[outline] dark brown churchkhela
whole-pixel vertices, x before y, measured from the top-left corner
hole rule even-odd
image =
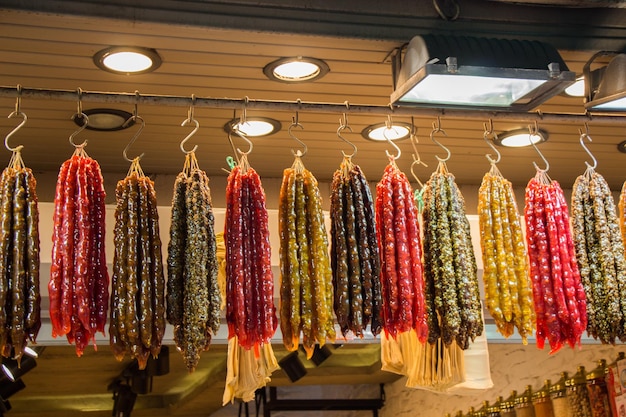
[[[358,166],[353,164],[347,156],[338,170],[334,173],[331,192],[331,264],[333,272],[334,300],[334,308],[339,326],[344,336],[349,332],[361,338],[367,326],[371,324],[371,332],[375,335],[380,334],[381,327],[380,261],[375,231],[374,202],[366,179]]]
[[[424,188],[424,260],[427,294],[429,325],[428,342],[435,343],[440,337],[447,346],[455,340],[460,349],[467,349],[471,340],[483,333],[483,329],[477,275],[477,270],[463,198],[454,181],[454,176],[448,172],[444,162],[440,162],[437,171],[433,173]]]
[[[77,356],[81,356],[86,346],[93,341],[95,347],[95,333],[100,332],[104,333],[109,303],[109,278],[106,266],[104,242],[105,236],[105,193],[102,176],[98,163],[87,155],[83,146],[77,146],[72,157],[61,166],[57,183],[54,204],[54,225],[52,241],[52,261],[48,289],[50,301],[50,315],[52,327],[52,333],[54,337],[65,335],[70,343],[75,343]]]
[[[421,241],[417,219],[417,210],[410,185],[407,178],[392,160],[386,167],[382,178],[377,185],[376,210],[376,224],[381,264],[381,281],[383,329],[387,336],[395,338],[400,334],[414,329],[420,341],[425,341],[428,334],[423,271],[420,249]]]
[[[201,352],[209,348],[212,336],[216,334],[219,328],[220,320],[219,313],[221,301],[217,278],[218,267],[213,215],[208,176],[198,166],[195,153],[187,154],[183,171],[176,178],[172,203],[172,213],[167,263],[168,274],[167,289],[167,321],[174,326],[174,340],[183,357],[186,366],[189,372],[194,371],[199,361]]]
[[[114,236],[115,249],[113,263],[111,308],[109,333],[111,347],[116,358],[121,361],[126,354],[136,359],[140,369],[145,369],[149,355],[157,356],[160,352],[165,323],[164,287],[165,281],[163,270],[154,185],[151,179],[144,175],[139,164],[139,157],[132,161],[128,175],[116,185],[116,205]]]
[[[19,361],[29,341],[34,343],[41,325],[40,310],[39,265],[40,258],[39,249],[38,212],[35,179],[31,170],[25,167],[20,155],[20,146],[14,152],[8,167],[3,170],[0,179],[0,255],[0,339],[0,348],[3,357],[13,357]]]

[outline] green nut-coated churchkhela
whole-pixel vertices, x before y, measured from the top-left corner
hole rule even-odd
[[[429,319],[429,343],[435,343],[440,337],[447,346],[455,341],[461,349],[467,349],[472,341],[483,332],[481,305],[478,293],[477,267],[470,236],[469,224],[466,217],[464,200],[454,180],[454,176],[448,172],[445,163],[441,162],[426,184],[423,196],[424,200],[424,253],[425,257],[424,272],[426,283]]]
[[[572,210],[572,227],[576,256],[582,284],[585,288],[587,313],[587,331],[595,338],[606,344],[614,344],[616,339],[626,342],[626,307],[622,300],[626,293],[626,264],[617,211],[610,189],[604,178],[589,167],[586,172],[578,177],[574,183],[571,202]]]
[[[198,167],[195,153],[187,154],[183,171],[176,177],[172,202],[172,213],[167,263],[168,275],[166,300],[167,306],[167,321],[174,326],[174,340],[183,357],[184,362],[189,372],[194,371],[200,358],[201,353],[209,348],[212,337],[219,329],[221,299],[217,279],[218,270],[214,224],[208,176]],[[161,332],[160,323],[156,323],[155,332]]]

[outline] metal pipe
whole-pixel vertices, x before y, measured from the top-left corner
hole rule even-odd
[[[599,123],[609,125],[626,125],[626,118],[622,115],[598,115],[566,113],[518,112],[474,110],[438,109],[431,108],[401,107],[370,105],[356,105],[344,103],[329,103],[294,101],[279,101],[247,99],[215,98],[194,96],[194,106],[199,107],[235,109],[240,108],[275,111],[289,111],[327,113],[339,113],[426,117],[430,118],[445,117],[464,119],[487,119],[508,121],[545,122],[568,124]],[[192,96],[180,96],[111,92],[87,91],[81,90],[81,102],[162,105],[180,107],[186,107],[192,105]],[[70,90],[31,88],[21,87],[21,98],[28,98],[73,101],[78,101],[78,90]],[[18,89],[12,86],[0,86],[0,97],[17,97]]]

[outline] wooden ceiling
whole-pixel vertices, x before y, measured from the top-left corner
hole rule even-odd
[[[557,45],[570,70],[580,73],[585,62],[599,49],[621,50],[626,40],[626,9],[568,9],[514,5],[480,0],[464,1],[457,21],[443,21],[429,2],[401,1],[378,2],[346,1],[289,2],[215,1],[135,1],[131,7],[124,1],[35,1],[1,0],[0,5],[0,86],[32,88],[150,94],[260,100],[386,106],[393,87],[388,53],[419,33],[434,32],[541,39]],[[26,380],[28,388],[14,397],[12,415],[81,415],[87,409],[100,410],[89,415],[109,415],[112,402],[105,388],[125,365],[116,363],[106,349],[76,360],[72,349],[56,346],[45,349],[38,366]],[[224,379],[224,346],[218,346],[206,358],[197,376],[186,375],[173,351],[172,375],[155,380],[155,396],[145,400],[152,408],[136,411],[135,416],[160,415],[201,416],[219,407]],[[67,139],[77,128],[69,118],[76,112],[77,102],[24,97],[20,109],[28,115],[27,125],[11,139],[11,145],[24,144],[23,157],[26,165],[38,172],[54,173],[73,150]],[[187,116],[187,107],[140,104],[137,109],[147,125],[128,154],[146,153],[140,164],[146,173],[175,175],[181,170],[184,160],[178,145],[190,129],[179,126]],[[440,122],[448,137],[440,139],[453,153],[447,166],[461,184],[477,185],[489,167],[484,153],[491,152],[483,140],[483,118],[443,117]],[[304,129],[295,132],[309,147],[303,163],[322,181],[328,181],[341,161],[341,150],[351,150],[336,136],[340,113],[301,111],[298,118]],[[579,125],[563,122],[539,122],[539,127],[549,132],[549,141],[539,146],[550,163],[550,175],[568,188],[584,169],[587,156],[579,144]],[[227,156],[233,154],[222,126],[242,109],[197,107],[194,112],[202,127],[189,144],[198,145],[197,160],[211,177],[223,177]],[[290,150],[298,146],[286,132],[295,114],[291,111],[265,111],[249,108],[247,115],[277,118],[284,127],[276,135],[255,139],[250,162],[263,178],[278,179],[294,159]],[[154,73],[132,76],[115,75],[96,68],[91,57],[98,51],[111,45],[135,45],[157,49],[164,62]],[[626,157],[615,148],[625,138],[626,119],[623,126],[591,120],[588,128],[594,142],[589,145],[599,164],[598,169],[616,191],[626,179],[624,164]],[[338,358],[303,383],[383,383],[395,377],[379,371],[376,346],[370,347],[365,361],[346,367],[354,351]],[[319,81],[294,85],[269,81],[261,71],[268,62],[287,56],[310,56],[326,60],[331,71]],[[358,133],[368,125],[385,121],[384,115],[352,114],[345,110],[354,133],[344,135],[359,147],[354,159],[373,182],[378,180],[387,162],[388,145],[366,141]],[[123,175],[130,166],[121,153],[137,128],[108,133],[85,131],[76,139],[88,139],[87,153],[99,161],[105,173]],[[534,174],[532,162],[539,159],[533,149],[502,149],[501,172],[517,186],[523,187]],[[436,166],[435,156],[443,152],[428,139],[435,117],[416,114],[420,156],[430,167],[419,167],[418,174],[424,180]],[[541,107],[543,113],[583,113],[582,99],[557,96]],[[412,149],[409,141],[402,141],[399,167],[409,173]],[[0,114],[9,114],[15,107],[15,94],[0,96]],[[495,121],[496,132],[527,126],[528,122]],[[5,135],[19,120],[1,117],[0,130]],[[175,405],[168,403],[177,388],[187,393]],[[132,104],[109,103],[105,106],[133,112]],[[72,407],[73,403],[87,403],[91,395],[96,399],[90,405]],[[104,107],[85,100],[83,108]],[[280,374],[274,380],[276,384],[288,383]],[[393,118],[409,123],[407,114]],[[4,152],[5,165],[11,153]]]
[[[388,53],[410,39],[388,39],[398,35],[378,24],[382,35],[377,38],[358,25],[354,30],[360,37],[343,35],[351,23],[335,24],[339,37],[322,33],[304,34],[292,25],[310,26],[305,10],[299,10],[302,22],[285,23],[275,30],[293,29],[296,34],[254,29],[263,26],[263,18],[255,26],[237,25],[235,30],[233,16],[224,16],[224,4],[218,5],[225,21],[218,28],[189,23],[179,15],[180,23],[143,20],[142,16],[156,13],[152,8],[114,8],[115,1],[82,9],[74,2],[67,2],[63,11],[71,13],[70,3],[80,12],[89,12],[95,16],[41,13],[36,10],[5,10],[0,19],[0,85],[30,88],[99,91],[222,98],[271,100],[383,106],[388,105],[392,82]],[[69,118],[76,112],[76,102],[28,98],[22,101],[22,109],[29,117],[28,125],[11,140],[25,145],[23,156],[27,165],[39,171],[56,171],[73,150],[66,140],[76,127]],[[149,105],[137,107],[147,125],[128,155],[146,153],[141,162],[145,172],[153,174],[175,174],[181,170],[183,157],[177,144],[190,130],[179,126],[187,115],[187,108]],[[478,184],[489,165],[483,155],[489,151],[482,139],[485,118],[462,119],[444,116],[440,122],[449,137],[441,141],[453,152],[448,165],[460,184]],[[296,133],[309,147],[304,163],[321,181],[328,180],[341,160],[341,150],[350,150],[336,135],[340,113],[300,112],[299,121],[305,129]],[[234,116],[241,115],[241,108],[197,108],[195,114],[202,127],[191,142],[199,145],[197,155],[201,165],[212,176],[223,176],[226,156],[233,154],[222,126]],[[550,162],[550,175],[568,187],[584,169],[585,153],[578,143],[581,125],[545,122],[539,126],[549,132],[549,141],[540,147]],[[291,111],[267,111],[248,109],[247,115],[272,117],[284,125],[278,134],[254,140],[255,146],[249,161],[262,177],[281,178],[283,169],[292,164],[291,149],[298,146],[286,133],[295,114]],[[112,45],[136,45],[158,49],[164,63],[153,73],[131,76],[111,74],[98,69],[91,60],[95,52]],[[616,48],[626,31],[614,22],[622,10],[612,9],[600,22],[578,27],[577,34],[568,35],[580,17],[561,13],[563,35],[556,36],[552,26],[544,28],[546,40],[569,47],[598,45],[597,33],[606,38],[604,47]],[[261,70],[269,62],[285,56],[311,56],[326,60],[331,71],[319,81],[292,85],[268,80]],[[626,156],[616,151],[616,145],[623,140],[623,128],[591,122],[592,150],[600,163],[598,169],[615,189],[621,186],[625,178],[620,165]],[[387,162],[385,144],[366,141],[358,133],[368,125],[385,121],[385,115],[349,114],[348,120],[355,133],[345,135],[359,147],[355,160],[373,182],[378,178]],[[125,172],[129,166],[121,154],[136,128],[115,132],[83,132],[80,137],[89,139],[87,150],[107,172]],[[502,149],[501,171],[516,185],[523,186],[534,173],[535,151],[527,149]],[[468,5],[457,22],[439,22],[447,28],[483,27],[508,12],[500,3],[482,1],[477,12]],[[418,129],[419,151],[429,168],[420,167],[419,176],[427,178],[442,151],[428,139],[434,117],[417,116],[414,121]],[[582,99],[558,96],[539,108],[544,113],[583,113]],[[580,73],[585,62],[596,50],[580,49],[560,51],[570,70]],[[522,28],[529,33],[553,11],[547,7],[517,14],[527,21]],[[407,172],[412,161],[410,140],[400,142],[403,153],[398,165]],[[133,104],[83,102],[84,109],[107,106],[133,112]],[[528,121],[494,122],[496,132],[527,126]],[[14,109],[13,97],[2,97],[0,107],[8,114]],[[218,21],[208,6],[197,13],[212,23]],[[0,131],[7,132],[18,120],[0,119]],[[464,12],[472,16],[490,9],[493,19],[473,17],[463,20]],[[287,20],[295,14],[279,4],[276,8]],[[181,1],[183,11],[201,7],[198,3]],[[416,12],[429,13],[429,21],[438,21],[431,6]],[[34,2],[36,8],[55,11],[44,2]],[[375,10],[366,9],[354,15],[370,17]],[[389,18],[391,26],[401,11],[392,9],[396,14]],[[406,114],[394,119],[411,122]],[[249,16],[242,16],[242,22],[251,23]],[[331,10],[327,14],[334,16],[340,12]],[[103,17],[107,14],[127,19]],[[171,5],[178,2],[155,2]]]

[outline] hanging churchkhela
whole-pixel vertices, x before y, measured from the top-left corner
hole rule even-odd
[[[421,247],[416,200],[407,178],[398,168],[394,161],[402,155],[398,147],[396,157],[387,153],[390,160],[381,180],[377,185],[376,210],[379,241],[379,248],[381,255],[381,283],[383,298],[383,314],[384,330],[381,335],[381,351],[382,369],[407,376],[406,387],[442,390],[463,380],[464,376],[463,353],[456,345],[446,346],[438,339],[433,343],[427,343],[428,333],[427,295],[422,269],[428,266],[421,263]],[[410,140],[417,142],[413,130]]]
[[[278,325],[274,304],[273,291],[274,286],[271,265],[267,210],[265,206],[265,194],[259,176],[256,171],[246,164],[246,156],[242,155],[243,164],[237,165],[230,173],[226,190],[226,229],[224,233],[226,248],[226,316],[230,336],[237,336],[240,345],[246,349],[257,348],[261,345],[269,343]]]
[[[9,148],[7,139],[23,125],[20,125],[5,138],[5,146],[14,152],[8,166],[4,169],[0,177],[0,205],[1,209],[0,222],[0,303],[0,345],[2,357],[15,358],[19,362],[29,341],[35,343],[41,324],[39,274],[40,262],[39,231],[38,227],[39,221],[38,202],[36,192],[36,181],[31,169],[25,167],[20,153],[21,147]],[[25,122],[26,116],[18,110],[8,116],[22,114]]]
[[[623,243],[615,205],[611,191],[603,176],[595,171],[595,165],[587,164],[586,172],[577,178],[574,184],[571,203],[573,236],[580,276],[586,294],[587,318],[587,330],[590,335],[606,344],[614,344],[616,340],[626,341],[626,308],[621,301],[626,299],[626,264]],[[588,135],[581,133],[581,145],[585,137],[591,139]]]
[[[109,301],[109,279],[106,263],[104,243],[105,237],[105,192],[99,164],[87,155],[84,149],[86,142],[77,146],[72,141],[74,136],[84,128],[86,124],[70,137],[70,141],[76,148],[73,156],[62,164],[57,182],[54,203],[52,247],[52,255],[48,288],[50,303],[50,316],[53,337],[65,335],[70,343],[75,343],[77,356],[81,356],[88,343],[93,340],[95,348],[95,334],[101,331],[104,335]]]
[[[377,335],[382,330],[381,314],[380,261],[376,231],[374,203],[368,183],[359,166],[352,163],[351,156],[346,154],[339,168],[333,175],[330,204],[331,230],[331,265],[333,273],[334,299],[334,309],[340,329],[345,338],[348,332],[361,338],[366,327],[370,325],[372,334]],[[338,135],[342,140],[341,130],[349,128],[345,122],[338,128]]]
[[[622,186],[621,192],[620,193],[618,206],[619,208],[619,222],[622,239],[624,243],[625,249],[626,251],[626,180]]]
[[[381,287],[383,306],[383,328],[387,336],[394,338],[400,334],[413,330],[421,342],[425,342],[428,332],[424,293],[424,282],[421,258],[421,243],[417,209],[410,184],[405,174],[401,173],[392,156],[376,189],[376,223],[379,249],[381,258]]]
[[[448,172],[444,159],[440,159],[437,169],[431,176],[425,185],[423,194],[424,206],[423,216],[424,226],[424,272],[426,284],[428,320],[428,341],[432,344],[441,339],[447,347],[454,341],[460,349],[467,349],[472,341],[483,332],[482,313],[478,285],[476,262],[470,234],[469,224],[465,212],[465,202],[452,174]]]
[[[302,333],[302,343],[308,358],[312,356],[315,344],[323,345],[327,340],[334,341],[335,337],[333,314],[333,296],[332,273],[328,252],[328,240],[322,210],[322,203],[317,181],[313,174],[304,167],[301,157],[304,153],[298,153],[291,168],[285,169],[280,192],[279,215],[281,282],[280,295],[281,299],[280,312],[280,325],[285,347],[290,351],[298,350],[300,337]],[[298,125],[296,121],[292,126]]]
[[[271,247],[269,239],[269,225],[264,192],[259,175],[248,163],[247,156],[252,150],[252,142],[247,153],[240,152],[239,162],[231,171],[227,179],[226,196],[226,213],[224,237],[226,253],[226,317],[229,333],[227,372],[223,404],[231,402],[238,397],[247,402],[254,399],[256,390],[266,385],[270,380],[271,373],[279,368],[271,344],[271,340],[277,328],[278,324],[273,296],[274,292],[273,275],[271,267]],[[242,138],[247,140],[243,134],[237,131]]]
[[[212,337],[219,330],[221,297],[217,281],[218,266],[214,222],[208,176],[198,165],[194,151],[186,153],[184,170],[176,177],[172,202],[170,233],[167,263],[168,276],[167,287],[167,321],[174,326],[174,341],[183,358],[189,372],[195,371],[202,351],[208,350]]]
[[[523,344],[527,344],[527,338],[533,335],[535,319],[531,286],[528,274],[528,258],[519,214],[511,182],[503,177],[496,165],[497,161],[488,156],[492,168],[484,176],[479,191],[478,209],[482,255],[484,269],[483,278],[487,308],[494,319],[498,330],[505,337],[511,336],[516,328],[522,339]]]
[[[118,182],[116,188],[116,202],[114,236],[114,252],[109,332],[111,348],[117,360],[121,361],[126,353],[136,359],[140,370],[145,368],[149,356],[157,357],[160,352],[165,329],[165,283],[156,196],[153,181],[143,173],[139,163],[141,156],[131,159],[126,156],[126,151],[138,136],[145,123],[135,112],[134,118],[141,120],[141,127],[124,151],[124,158],[132,163],[126,177]]]
[[[268,216],[265,204],[265,194],[259,177],[255,170],[248,165],[246,155],[242,155],[240,164],[233,168],[229,176],[226,190],[227,200],[226,226],[224,235],[226,248],[227,288],[227,321],[229,328],[229,337],[237,336],[239,345],[247,349],[258,349],[260,345],[269,344],[278,325],[273,298],[273,275],[271,269],[271,250],[269,240]]]
[[[542,350],[547,337],[552,353],[556,352],[566,343],[573,347],[580,343],[580,339],[587,325],[587,317],[585,292],[581,282],[570,226],[567,204],[560,185],[547,176],[547,167],[543,171],[537,167],[537,172],[527,185],[525,195],[525,206],[526,236],[536,318],[536,334],[537,346]]]

